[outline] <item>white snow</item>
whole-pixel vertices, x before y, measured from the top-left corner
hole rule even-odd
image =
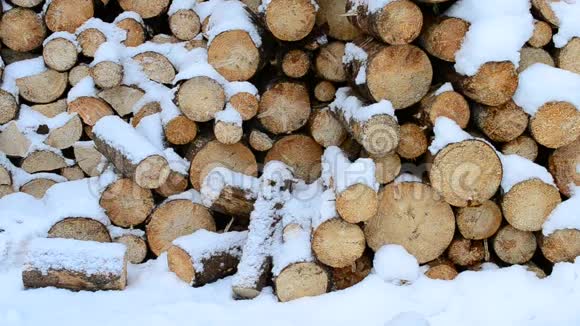
[[[23,60],[15,62],[6,66],[4,69],[1,88],[6,91],[14,95],[18,102],[18,98],[19,91],[16,82],[17,79],[36,75],[40,74],[48,70],[44,63],[43,57],[41,56],[31,59]]]
[[[367,186],[375,191],[378,191],[379,185],[375,176],[375,165],[373,160],[368,158],[360,158],[351,163],[350,161],[341,149],[335,146],[329,146],[325,151],[322,157],[322,177],[328,185],[332,184],[337,194],[339,194],[351,186],[357,184],[362,184]]]
[[[545,236],[547,236],[558,230],[571,229],[580,230],[580,186],[573,187],[573,195],[568,199],[560,203],[551,213],[543,225],[542,231]]]
[[[368,55],[364,50],[353,43],[351,41],[345,45],[345,53],[342,59],[343,64],[347,65],[354,61],[358,61],[360,65],[359,70],[355,79],[355,84],[360,85],[366,83],[366,67],[367,63]]]
[[[204,267],[203,260],[210,258],[215,254],[224,253],[240,258],[242,254],[241,250],[247,238],[248,231],[238,232],[231,232],[217,233],[201,229],[189,235],[183,236],[173,241],[173,244],[179,247],[188,253],[192,260],[196,273],[200,273],[204,271]]]
[[[434,92],[434,95],[437,96],[443,93],[447,92],[454,91],[454,89],[451,83],[450,82],[446,82]]]
[[[564,47],[573,37],[580,37],[580,1],[574,0],[570,0],[566,1],[554,1],[548,2],[559,21],[558,33],[553,36],[555,46],[559,48]]]
[[[163,153],[151,143],[148,139],[138,132],[130,125],[117,116],[107,116],[102,118],[94,125],[93,130],[94,135],[105,142],[110,146],[118,150],[132,162],[132,163],[137,164],[146,158],[153,155],[158,155],[163,156]]]
[[[102,32],[108,42],[113,43],[120,43],[126,40],[127,35],[127,31],[119,27],[114,24],[107,23],[98,18],[91,18],[85,22],[74,32],[77,36],[84,31],[90,29],[94,29],[98,30]]]
[[[171,16],[180,10],[193,10],[193,9],[197,3],[197,0],[173,0],[168,10],[167,15]]]
[[[258,7],[258,11],[261,13],[265,13],[269,4],[273,1],[271,0],[262,0],[261,3],[262,4]],[[314,7],[315,11],[318,11],[320,8],[317,1],[315,0],[310,0],[310,2]],[[388,0],[382,0],[385,1],[390,1]],[[374,1],[376,0],[372,0],[370,1]]]
[[[385,326],[430,326],[428,320],[422,315],[418,313],[414,312],[403,312],[396,316],[390,321],[385,324]]]
[[[246,93],[250,94],[259,98],[259,94],[258,90],[252,83],[245,81],[241,82],[230,82],[225,85],[224,89],[227,99],[228,100],[229,100],[235,95],[239,93]]]
[[[381,100],[380,102],[371,104],[365,106],[363,102],[356,96],[352,95],[352,89],[348,87],[342,87],[337,90],[334,101],[328,105],[333,112],[342,114],[347,120],[353,120],[359,122],[365,122],[375,116],[384,114],[392,116],[396,119],[395,112],[391,103],[387,100]]]
[[[548,102],[559,101],[565,101],[571,103],[580,111],[580,75],[574,73],[569,71],[553,67],[541,63],[537,63],[532,65],[520,73],[518,87],[513,99],[518,106],[522,107],[524,111],[533,117],[541,106]]]
[[[197,190],[193,189],[188,190],[181,193],[170,196],[162,203],[165,203],[176,200],[188,200],[196,204],[202,204],[202,199],[201,195]]]
[[[76,48],[79,53],[81,52],[81,48],[74,34],[64,31],[59,31],[61,32],[57,32],[53,33],[46,38],[43,42],[43,47],[47,45],[46,44],[52,40],[59,38],[67,40],[71,42]]]
[[[282,270],[292,264],[302,262],[310,262],[314,260],[312,253],[310,240],[311,238],[310,225],[306,228],[301,227],[297,223],[298,227],[285,231],[277,246],[275,248],[273,255],[273,263],[272,274],[275,276],[279,275]]]
[[[135,128],[139,133],[143,136],[158,150],[163,151],[165,147],[164,140],[165,137],[160,115],[160,113],[155,113],[141,119],[139,123]]]
[[[122,274],[125,265],[124,258],[126,250],[125,245],[117,243],[103,243],[91,241],[84,241],[69,239],[61,239],[55,238],[47,239],[39,238],[31,241],[29,245],[24,266],[24,270],[37,270],[46,275],[49,270],[66,270],[84,273],[88,275],[101,274]]]
[[[402,281],[411,282],[415,281],[420,275],[419,265],[415,257],[407,252],[402,246],[394,244],[389,244],[381,247],[375,254],[373,262],[373,270],[376,275],[386,282],[393,282],[398,284]]]
[[[404,173],[395,178],[395,179],[393,182],[396,184],[410,182],[417,182],[421,183],[422,182],[421,178],[409,173]]]
[[[125,11],[123,12],[117,16],[113,22],[113,24],[116,24],[126,19],[132,19],[136,21],[142,25],[144,25],[144,22],[142,18],[137,12],[131,11]]]
[[[455,68],[458,73],[469,76],[474,76],[482,65],[489,62],[511,61],[517,68],[520,60],[520,50],[533,34],[534,24],[530,9],[531,5],[529,0],[489,0],[485,1],[475,0],[463,0],[457,2],[445,12],[446,16],[460,18],[469,22],[470,26],[460,50],[456,54],[456,61]]]
[[[226,187],[231,187],[243,190],[252,198],[256,198],[258,193],[260,190],[260,180],[252,176],[250,176],[221,167],[214,167],[207,175],[202,182],[201,193],[203,204],[208,207],[213,206],[214,201],[218,199],[222,191]]]
[[[176,153],[173,148],[166,148],[163,152],[169,164],[170,170],[174,171],[183,175],[188,175],[190,163],[187,159],[183,158]]]
[[[460,128],[455,121],[450,119],[446,117],[440,117],[436,119],[433,130],[435,135],[434,139],[429,147],[429,151],[434,155],[436,154],[445,147],[450,144],[460,142],[474,138],[471,135]]]
[[[127,229],[119,227],[113,225],[109,225],[107,228],[109,232],[111,237],[113,240],[122,236],[127,235],[133,235],[138,237],[143,238],[145,237],[145,233],[143,230],[137,229]]]
[[[216,113],[215,115],[215,119],[216,123],[219,121],[229,124],[235,125],[241,127],[242,125],[242,118],[240,114],[237,110],[234,109],[232,105],[228,103],[225,109]]]
[[[0,166],[3,166],[10,173],[12,181],[12,187],[14,191],[18,191],[21,186],[33,180],[38,179],[47,179],[52,180],[56,182],[63,182],[67,181],[67,179],[57,174],[51,173],[37,173],[31,174],[22,169],[15,166],[9,161],[5,154],[0,152]]]
[[[362,6],[366,6],[367,8],[367,12],[368,14],[372,14],[377,12],[384,8],[387,5],[396,0],[355,0],[350,2],[354,3],[353,4],[353,6],[349,12],[349,14],[351,13],[355,13],[358,11],[358,7]]]
[[[221,33],[232,30],[239,30],[246,31],[256,46],[259,47],[262,45],[262,39],[255,24],[250,17],[246,10],[246,6],[239,1],[235,0],[219,1],[215,6],[210,17],[207,29],[208,45],[213,41],[213,39]]]
[[[501,183],[501,187],[506,194],[510,189],[517,184],[524,181],[534,179],[538,179],[547,184],[555,186],[553,178],[546,168],[527,159],[515,154],[509,155],[504,155],[498,152],[497,153],[502,163],[503,171],[503,175]]]
[[[67,102],[69,103],[80,97],[96,97],[98,91],[95,86],[93,78],[88,76],[82,79],[74,86],[69,90],[67,97]]]

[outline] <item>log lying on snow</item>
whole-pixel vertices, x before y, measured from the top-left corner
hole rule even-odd
[[[306,0],[271,0],[264,5],[264,16],[265,24],[269,31],[278,39],[282,41],[298,41],[306,37],[312,30],[314,26],[318,7],[316,1]]]
[[[432,187],[418,182],[404,182],[389,184],[379,192],[379,209],[377,214],[366,223],[364,230],[369,247],[375,251],[385,244],[400,244],[410,253],[416,257],[419,263],[425,263],[438,257],[442,254],[452,241],[455,229],[455,220],[453,212],[450,206],[440,198]]]
[[[353,0],[349,0],[346,5],[347,17],[351,23],[365,33],[385,42],[389,44],[406,44],[410,43],[419,36],[423,23],[423,16],[421,10],[416,4],[409,0],[398,0],[390,2],[383,6],[377,8],[376,4],[371,7],[369,3]]]
[[[250,218],[249,232],[247,240],[243,247],[243,252],[237,271],[232,281],[232,290],[235,299],[249,299],[256,298],[266,284],[272,267],[273,239],[282,217],[278,211],[283,207],[285,199],[283,195],[287,190],[293,177],[287,166],[280,162],[276,161],[266,164],[261,180],[261,188]]]
[[[127,282],[127,271],[124,245],[111,243],[103,243],[65,239],[35,239],[28,245],[26,259],[22,276],[23,283],[25,288],[34,288],[51,287],[64,288],[78,291],[83,290],[93,291],[104,290],[123,290]]]
[[[133,264],[138,264],[142,263],[145,259],[148,251],[147,243],[145,239],[145,232],[139,229],[124,229],[117,227],[113,226],[109,226],[108,229],[111,235],[113,242],[125,244],[126,248],[126,257],[128,261]]]
[[[141,187],[148,189],[154,189],[164,184],[168,177],[170,172],[169,164],[161,152],[131,126],[116,116],[108,116],[100,119],[95,125],[93,129],[95,143],[96,147],[123,175],[132,179]]]
[[[355,43],[347,43],[343,62],[345,62],[348,79],[365,97],[378,101],[385,99],[391,102],[395,110],[406,108],[418,102],[427,94],[432,81],[433,71],[430,60],[422,50],[412,45],[400,45],[386,46],[371,39],[366,39]]]
[[[377,103],[365,106],[363,101],[349,88],[340,88],[336,93],[336,100],[330,104],[329,107],[356,141],[363,146],[368,153],[379,156],[383,156],[397,148],[400,138],[400,130],[394,112],[393,108],[388,101],[381,101]]]
[[[192,234],[181,237],[173,241],[173,245],[169,248],[167,258],[169,269],[173,272],[183,281],[195,287],[202,286],[235,273],[242,253],[242,249],[247,237],[247,231],[241,232],[226,232],[220,234],[203,230],[199,230]]]
[[[103,208],[113,224],[122,227],[134,227],[144,222],[154,208],[154,203],[152,194],[150,190],[143,188],[136,184],[133,180],[124,178],[114,182],[105,189],[101,194],[99,205]]]
[[[61,238],[89,241],[102,242],[111,242],[112,240],[109,232],[104,224],[95,219],[82,217],[68,217],[70,218],[65,218],[55,223],[48,232],[48,238]]]
[[[353,223],[366,222],[377,213],[378,205],[378,196],[377,198],[378,184],[375,178],[375,167],[374,162],[370,159],[361,158],[352,163],[338,147],[333,146],[326,149],[323,156],[323,178],[328,185],[333,189],[336,195],[336,209],[338,213],[346,222]]]
[[[156,208],[152,213],[146,227],[147,240],[150,248],[153,253],[158,256],[162,253],[170,248],[172,241],[182,236],[190,234],[199,229],[204,229],[216,232],[216,227],[215,222],[207,208],[195,202],[191,198],[185,199],[170,199]]]
[[[203,181],[201,189],[202,200],[205,206],[210,207],[211,210],[237,217],[249,217],[253,209],[253,205],[257,197],[259,190],[259,180],[255,177],[242,174],[223,167],[216,167],[209,172]]]

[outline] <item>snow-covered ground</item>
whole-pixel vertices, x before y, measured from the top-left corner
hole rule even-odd
[[[356,326],[388,325],[431,326],[476,325],[580,325],[580,262],[557,264],[552,275],[541,280],[520,266],[477,272],[463,272],[453,281],[430,280],[422,276],[412,284],[401,286],[386,282],[374,273],[353,288],[313,298],[306,298],[287,303],[278,303],[270,288],[253,301],[234,301],[230,295],[230,277],[201,288],[191,288],[168,271],[165,254],[158,259],[139,265],[131,265],[129,271],[129,285],[124,292],[74,292],[54,288],[23,290],[19,266],[14,266],[0,273],[0,326],[79,326],[117,326],[138,325],[143,326],[204,325],[277,325],[343,325]],[[390,323],[395,316],[397,323]]]

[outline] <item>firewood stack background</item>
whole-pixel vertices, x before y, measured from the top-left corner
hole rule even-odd
[[[421,263],[428,278],[450,280],[465,270],[480,270],[493,263],[500,266],[521,264],[543,278],[555,262],[572,261],[580,252],[580,230],[560,229],[546,235],[541,228],[555,208],[575,199],[574,186],[580,186],[580,109],[573,85],[580,85],[580,37],[560,45],[551,41],[560,24],[547,0],[534,0],[532,36],[519,47],[519,66],[508,60],[483,62],[473,71],[457,70],[456,59],[474,23],[452,15],[454,0],[266,0],[212,0],[204,2],[191,0],[12,0],[4,6],[0,30],[3,79],[0,96],[0,197],[21,191],[42,200],[55,210],[45,212],[54,222],[46,238],[31,245],[23,273],[25,287],[57,286],[77,290],[125,289],[127,281],[127,262],[135,264],[166,254],[170,271],[194,287],[232,275],[232,294],[237,299],[255,298],[265,286],[272,286],[280,302],[347,288],[363,280],[371,271],[374,252],[386,244],[400,244]],[[528,104],[534,90],[544,90],[557,100]],[[536,85],[549,72],[568,87]]]

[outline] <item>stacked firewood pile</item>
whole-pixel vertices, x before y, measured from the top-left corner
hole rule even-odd
[[[551,0],[514,0],[508,11],[502,4],[482,5],[480,0],[211,0],[206,2],[191,0],[14,0],[4,4],[0,32],[3,75],[0,103],[0,197],[21,191],[42,200],[53,223],[46,238],[30,244],[22,278],[26,287],[58,286],[78,290],[124,289],[128,264],[167,254],[168,268],[191,286],[200,286],[231,275],[233,297],[241,299],[255,298],[265,286],[272,286],[281,302],[347,288],[363,280],[372,270],[373,253],[386,244],[400,244],[422,264],[428,278],[451,280],[463,270],[479,270],[487,266],[521,264],[541,276],[550,272],[553,263],[573,260],[580,252],[580,231],[569,226],[558,228],[558,213],[580,198],[573,190],[580,185],[580,31],[569,30],[572,24],[561,12],[577,10],[576,4]],[[547,220],[556,225],[551,232],[542,229]]]

